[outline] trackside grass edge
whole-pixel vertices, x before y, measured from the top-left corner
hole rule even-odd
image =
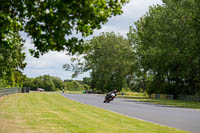
[[[146,94],[143,93],[129,92],[124,95],[120,95],[117,97],[130,99],[141,102],[146,102],[154,104],[157,104],[171,106],[178,107],[187,108],[200,109],[200,102],[187,101],[179,100],[172,100],[160,99],[156,99],[150,98],[144,95]]]
[[[125,98],[134,100],[140,102],[144,102],[148,103],[164,105],[169,106],[185,108],[200,109],[200,102],[191,101],[175,100],[171,100],[161,99],[157,99],[149,98],[149,97],[145,95],[145,93],[132,92],[128,91],[129,92],[125,92],[122,96],[120,92],[118,96],[116,97],[121,98]],[[83,92],[81,91],[66,91],[65,93],[79,94],[83,94]],[[58,92],[58,93],[62,93],[60,92],[62,91]]]
[[[150,123],[143,121],[131,118],[88,105],[86,105],[67,99],[60,95],[55,93],[41,93],[33,92],[28,94],[14,94],[0,98],[0,123],[1,127],[0,129],[0,133],[31,133],[35,132],[40,133],[186,133],[188,132],[177,129]]]

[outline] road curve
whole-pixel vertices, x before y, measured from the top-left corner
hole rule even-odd
[[[78,102],[102,108],[116,112],[122,114],[132,117],[137,118],[155,123],[164,125],[180,129],[189,131],[195,133],[200,133],[200,110],[190,109],[172,107],[161,105],[157,105],[143,102],[139,102],[132,100],[127,99],[117,98],[109,104],[103,103],[104,96],[100,95],[84,94],[65,94],[67,93],[61,95],[72,100],[78,101]]]

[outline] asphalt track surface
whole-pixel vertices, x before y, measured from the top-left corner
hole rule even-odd
[[[61,95],[75,101],[77,101],[81,103],[87,104],[98,107],[102,108],[132,117],[159,124],[184,130],[186,130],[195,133],[200,133],[200,110],[193,109],[179,108],[161,105],[157,105],[143,102],[139,102],[132,100],[119,98],[115,98],[113,102],[107,103],[103,103],[104,98],[105,97],[101,95],[83,94],[65,94],[67,93]]]

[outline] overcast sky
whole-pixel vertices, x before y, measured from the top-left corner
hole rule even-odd
[[[63,80],[66,79],[71,79],[72,72],[63,71],[65,70],[62,68],[63,64],[68,63],[70,63],[70,59],[71,57],[67,55],[63,52],[50,52],[40,57],[39,59],[31,57],[28,51],[28,48],[33,47],[29,38],[27,38],[25,44],[27,57],[26,58],[27,66],[24,70],[24,74],[28,76],[29,77],[34,77],[47,74],[54,76],[59,77]],[[102,26],[101,30],[95,31],[93,35],[94,36],[100,35],[99,34],[99,33],[104,32],[112,32],[119,33],[125,36],[128,32],[129,30],[129,26],[134,26],[134,22],[138,20],[141,17],[148,11],[149,7],[150,6],[158,4],[162,4],[161,0],[131,0],[128,4],[123,7],[124,14],[123,12],[123,14],[119,16],[115,16],[109,19],[108,23]],[[84,77],[89,76],[89,72],[84,74],[80,75],[76,78],[80,80]],[[88,37],[92,39],[92,36]]]

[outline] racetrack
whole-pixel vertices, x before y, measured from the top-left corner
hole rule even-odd
[[[147,121],[164,125],[189,131],[193,132],[194,133],[200,133],[200,110],[171,107],[163,105],[158,105],[147,103],[142,102],[138,102],[133,100],[118,98],[115,99],[115,100],[108,104],[107,103],[103,103],[104,96],[100,95],[84,94],[61,94],[64,96],[68,98],[82,103],[91,105],[102,108],[122,114],[132,117],[141,119]]]

